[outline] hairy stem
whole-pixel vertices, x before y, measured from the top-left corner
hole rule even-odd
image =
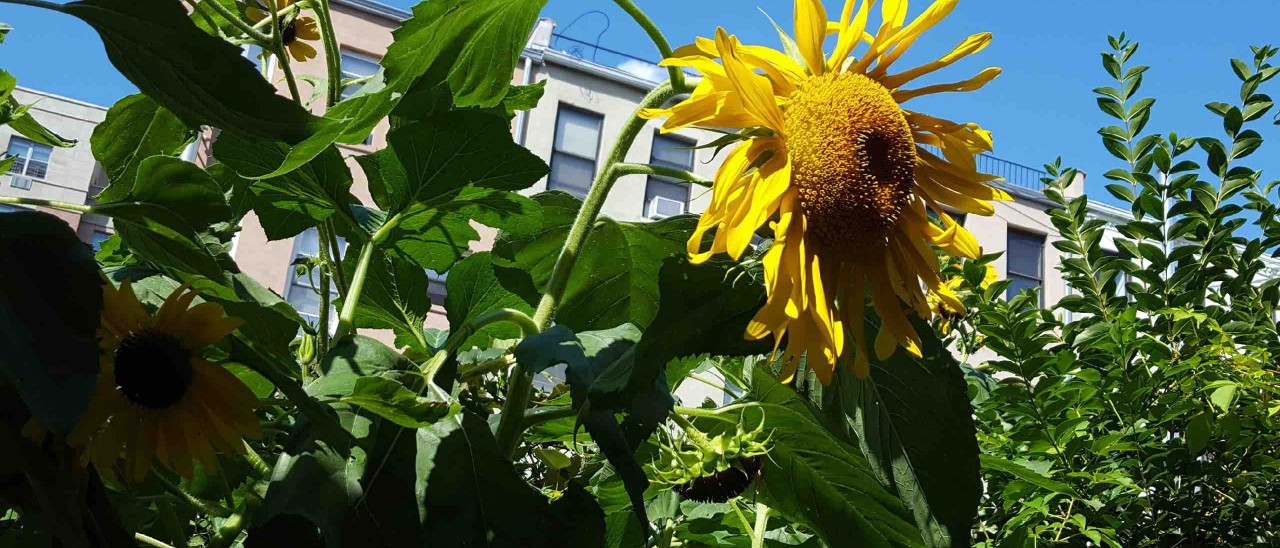
[[[578,415],[579,410],[567,406],[561,407],[550,407],[533,410],[525,413],[524,418],[524,428],[529,428],[533,426],[554,420],[563,418],[574,417]]]
[[[174,548],[174,547],[160,540],[142,533],[135,533],[133,538],[142,544],[156,548]]]
[[[642,164],[620,163],[613,167],[619,177],[627,175],[653,175],[673,178],[707,187],[711,186],[713,181],[705,179],[687,171],[663,166]]]
[[[283,32],[281,32],[280,17],[279,13],[273,10],[268,10],[270,13],[270,18],[273,31],[271,35],[273,45],[273,49],[284,74],[292,99],[297,103],[302,104],[302,100],[298,88],[290,63],[289,54],[283,43]]]
[[[247,22],[218,2],[213,0],[204,0],[200,3],[211,8],[238,29],[257,42],[259,46],[265,47],[271,44],[271,38],[254,28]]]
[[[231,510],[209,502],[200,499],[184,490],[178,485],[173,483],[162,475],[157,473],[154,476],[159,484],[168,492],[173,495],[181,501],[199,512],[217,517],[226,517],[232,514]]]
[[[46,207],[82,213],[90,213],[94,212],[94,207],[85,205],[31,198],[0,196],[0,204],[30,205]]]
[[[386,240],[402,218],[402,214],[398,213],[386,221],[372,236],[361,250],[357,265],[349,284],[347,292],[344,296],[343,307],[339,314],[339,321],[334,339],[339,341],[354,332],[353,320],[356,307],[362,292],[363,285],[367,276],[373,255],[379,245]]]
[[[654,43],[663,59],[669,58],[673,56],[671,47],[662,32],[644,12],[630,0],[615,0],[615,3],[638,23]],[[677,91],[685,90],[684,72],[678,67],[667,67],[672,88]]]
[[[763,503],[756,501],[756,514],[755,525],[752,536],[752,548],[763,548],[765,544],[765,534],[767,530],[767,526],[770,508]]]
[[[327,106],[331,107],[340,101],[342,89],[341,80],[341,60],[340,47],[335,34],[329,7],[329,0],[317,0],[316,12],[323,45],[325,51],[328,79]]]

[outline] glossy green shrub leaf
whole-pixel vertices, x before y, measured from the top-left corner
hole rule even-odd
[[[259,74],[238,48],[197,28],[180,4],[164,0],[83,0],[62,5],[60,11],[79,18],[93,27],[101,37],[112,64],[146,95],[175,114],[191,127],[207,124],[228,131],[265,139],[294,143],[301,141],[330,123],[309,113],[296,103],[281,95]]]
[[[9,266],[0,270],[0,372],[6,383],[16,387],[27,407],[40,424],[55,432],[68,433],[76,426],[95,388],[98,371],[98,349],[97,332],[103,300],[102,284],[92,252],[61,219],[45,213],[21,211],[0,215],[0,261]]]
[[[103,122],[95,127],[91,141],[91,146],[94,156],[101,164],[110,182],[109,186],[99,194],[98,201],[105,202],[123,200],[132,190],[140,164],[154,155],[175,156],[189,139],[189,130],[187,125],[175,115],[145,95],[135,94],[123,98],[110,108]]]
[[[859,381],[846,367],[837,371],[834,381],[822,390],[824,412],[847,426],[866,458],[874,465],[872,470],[883,485],[894,490],[912,512],[928,546],[938,548],[968,545],[969,533],[973,526],[982,489],[978,457],[979,453],[966,382],[956,360],[946,346],[925,322],[916,320],[914,327],[921,337],[923,358],[916,358],[905,352],[897,352],[887,360],[872,360],[871,376]],[[879,327],[877,318],[868,318],[867,338],[872,341]]]

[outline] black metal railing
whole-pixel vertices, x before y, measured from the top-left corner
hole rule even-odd
[[[1003,185],[1038,192],[1042,192],[1047,186],[1041,179],[1049,176],[1047,172],[987,154],[980,154],[975,158],[976,166],[979,172],[995,175],[1004,178]],[[942,155],[941,150],[931,145],[920,145],[925,149],[940,156]]]

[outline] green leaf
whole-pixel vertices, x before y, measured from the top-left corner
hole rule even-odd
[[[547,80],[542,80],[529,85],[512,85],[501,102],[507,118],[514,117],[518,111],[529,111],[536,107],[544,95]]]
[[[58,148],[69,148],[75,145],[77,141],[64,138],[45,127],[40,123],[27,111],[7,121],[7,125],[13,130],[35,142]],[[18,107],[16,100],[9,98],[9,108]]]
[[[218,261],[203,244],[193,228],[180,216],[161,205],[143,202],[119,202],[95,206],[95,212],[113,217],[116,233],[132,254],[158,267],[218,279],[223,278],[223,270]]]
[[[590,389],[592,405],[615,409],[635,395],[650,390],[671,359],[707,353],[724,356],[737,356],[767,353],[773,347],[770,341],[747,341],[744,335],[747,324],[765,302],[764,288],[758,272],[751,272],[745,267],[726,261],[712,261],[699,265],[690,264],[684,256],[667,258],[660,271],[659,284],[660,295],[672,297],[662,299],[656,317],[628,359],[620,359],[603,372]]]
[[[350,395],[341,397],[338,401],[360,407],[380,417],[405,428],[421,428],[435,423],[449,414],[450,406],[447,402],[433,401],[418,395],[395,380],[378,376],[365,376],[356,380]]]
[[[109,109],[103,122],[95,128],[90,142],[94,157],[101,163],[111,184],[97,196],[99,201],[106,202],[124,200],[134,185],[140,163],[152,156],[159,155],[176,155],[188,140],[189,134],[188,126],[175,115],[145,95],[135,94],[123,98]]]
[[[777,382],[767,370],[756,369],[752,377],[752,390],[744,399],[755,403],[742,408],[742,421],[750,427],[763,423],[764,432],[771,432],[771,450],[766,458],[757,487],[769,505],[790,520],[812,530],[829,546],[922,546],[920,532],[912,522],[912,513],[876,479],[872,464],[863,457],[858,449],[839,440],[824,427],[801,396]]]
[[[984,470],[993,470],[1010,474],[1017,478],[1037,486],[1059,494],[1079,499],[1082,497],[1070,486],[1064,483],[1054,480],[1043,474],[1009,460],[988,454],[981,454],[980,460]]]
[[[1205,387],[1210,391],[1209,398],[1211,403],[1225,413],[1230,411],[1231,407],[1235,400],[1236,393],[1239,385],[1235,382],[1222,380],[1214,382]]]
[[[84,0],[62,5],[59,10],[90,24],[100,35],[112,64],[146,95],[178,116],[191,128],[206,124],[231,132],[292,143],[301,141],[331,122],[314,116],[275,90],[242,55],[240,48],[200,30],[189,18],[182,4],[164,0]]]
[[[387,243],[423,268],[444,272],[469,252],[471,242],[478,241],[481,236],[472,223],[478,223],[502,230],[504,234],[523,235],[538,230],[541,213],[533,200],[512,192],[469,186],[451,195],[447,201],[442,197],[436,205],[414,205],[387,238]]]
[[[499,118],[475,111],[454,111],[435,116],[427,120],[399,128],[388,135],[390,145],[405,170],[404,187],[398,186],[401,180],[396,177],[384,178],[383,183],[389,203],[388,211],[399,212],[416,203],[436,204],[468,185],[501,190],[522,190],[550,173],[545,163],[526,149],[513,142],[508,124]]]
[[[556,516],[556,522],[562,526],[550,534],[552,538],[557,539],[564,546],[587,548],[604,548],[606,540],[605,516],[598,501],[576,481],[570,481],[562,497],[551,504],[551,510]]]
[[[982,490],[975,426],[972,417],[967,384],[955,358],[926,322],[916,319],[913,326],[922,339],[922,359],[905,352],[897,352],[886,361],[872,360],[870,378],[858,381],[848,368],[838,368],[833,384],[823,387],[823,412],[847,425],[882,485],[893,489],[912,512],[928,547],[968,546]],[[868,340],[874,340],[879,327],[877,319],[868,318]]]
[[[353,200],[350,195],[352,175],[341,154],[335,147],[329,147],[299,168],[283,175],[265,178],[272,167],[283,161],[290,150],[285,145],[255,140],[232,134],[223,134],[215,145],[215,156],[242,176],[251,179],[261,179],[251,186],[253,206],[269,239],[274,240],[290,238],[340,212],[338,228],[346,234],[354,233],[347,213]]]
[[[231,213],[222,190],[210,175],[195,165],[175,157],[163,156],[152,156],[143,160],[135,167],[136,181],[119,192],[113,193],[111,199],[104,199],[108,194],[105,190],[99,198],[99,202],[124,204],[141,202],[161,206],[181,218],[193,229],[202,230],[215,223],[231,220]]]
[[[450,270],[446,283],[445,308],[451,332],[456,332],[464,324],[487,312],[503,308],[511,308],[530,314],[534,309],[517,294],[507,290],[498,278],[519,275],[493,267],[491,254],[484,252],[474,254],[459,262]],[[489,341],[496,339],[513,339],[522,336],[519,327],[506,322],[499,322],[478,330],[464,341],[460,348],[467,349],[476,346],[486,347]]]
[[[1201,412],[1193,417],[1188,423],[1186,429],[1185,434],[1188,450],[1193,457],[1198,455],[1204,450],[1208,443],[1211,432],[1210,418],[1210,414],[1206,412]]]
[[[432,304],[430,293],[430,280],[421,268],[400,258],[375,251],[370,263],[360,301],[356,304],[354,322],[356,327],[393,329],[398,339],[403,336],[425,351],[426,347],[419,339],[427,316]],[[359,247],[352,246],[348,250],[343,262],[343,268],[349,276],[354,275],[361,251]],[[342,298],[336,306],[341,307]]]
[[[588,365],[583,347],[571,329],[563,325],[556,325],[544,331],[525,338],[515,347],[514,356],[520,368],[531,374],[536,374],[558,365],[563,364],[567,366],[567,371],[576,371],[580,376]]]
[[[9,266],[0,270],[0,375],[20,393],[27,407],[40,424],[55,432],[68,433],[76,426],[97,386],[99,314],[103,306],[102,282],[92,252],[61,219],[47,213],[21,211],[0,215],[0,261]]]
[[[652,321],[658,310],[658,272],[666,258],[684,253],[685,243],[696,224],[696,219],[687,215],[650,223],[625,223],[606,218],[600,218],[584,246],[569,280],[557,313],[557,321],[580,331],[608,328],[629,322],[645,328]],[[542,227],[528,236],[506,232],[499,237],[494,247],[497,264],[529,272],[538,288],[544,288],[550,279],[554,266],[581,204],[576,198],[561,192],[545,192],[534,197],[542,209]]]

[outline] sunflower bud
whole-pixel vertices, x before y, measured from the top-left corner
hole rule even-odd
[[[305,365],[310,364],[314,361],[316,353],[315,348],[316,343],[315,338],[312,334],[304,332],[301,337],[300,343],[296,353],[298,359],[300,363]]]
[[[660,460],[648,466],[656,482],[671,485],[674,490],[686,498],[703,502],[725,502],[743,493],[759,474],[763,463],[762,456],[768,452],[768,438],[761,439],[764,421],[753,430],[747,430],[741,421],[733,431],[710,437],[703,433],[686,427],[686,437],[681,440],[675,440],[669,445],[660,443]]]

